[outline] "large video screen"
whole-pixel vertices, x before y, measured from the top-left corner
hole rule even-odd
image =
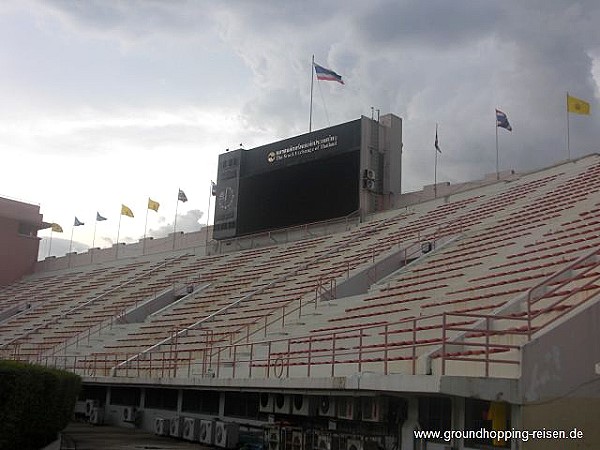
[[[357,120],[247,150],[240,149],[220,155],[216,192],[214,238],[222,239],[342,217],[358,210],[359,206],[360,158],[362,121]]]
[[[360,150],[351,151],[294,165],[285,166],[266,172],[240,178],[237,227],[238,235],[246,234],[320,221],[347,215],[358,209],[359,193]]]

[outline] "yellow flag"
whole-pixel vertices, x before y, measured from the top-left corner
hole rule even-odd
[[[130,208],[122,204],[121,213],[121,215],[124,215],[132,218],[134,217],[133,213]]]
[[[51,229],[53,232],[62,233],[63,231],[62,227],[58,224],[56,223],[52,223],[51,225]]]
[[[149,198],[148,201],[148,209],[153,210],[157,212],[159,208],[160,204],[157,202]]]
[[[589,103],[575,97],[573,97],[567,94],[567,108],[568,112],[577,114],[586,115],[590,115],[590,105]]]

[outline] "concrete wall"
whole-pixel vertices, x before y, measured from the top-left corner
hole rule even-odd
[[[396,199],[395,207],[401,208],[421,203],[432,200],[436,198],[442,198],[495,183],[498,181],[495,173],[491,174],[486,174],[483,179],[469,182],[454,184],[447,182],[440,182],[436,184],[425,185],[421,191],[416,191],[403,194]],[[499,177],[501,181],[505,181],[514,179],[518,177],[513,170],[509,170],[500,172]]]
[[[584,433],[584,439],[580,441],[540,440],[528,442],[523,448],[530,449],[600,448],[600,374],[595,373],[595,366],[600,360],[600,302],[598,298],[595,303],[569,320],[555,327],[524,347],[521,389],[523,400],[523,428],[528,429],[555,429],[570,430],[574,428],[581,429]]]
[[[531,404],[523,407],[523,429],[530,430],[564,430],[568,433],[575,429],[583,431],[583,440],[561,440],[557,439],[531,440],[523,444],[522,449],[528,450],[600,449],[600,398],[570,397],[566,398],[539,404]]]
[[[209,241],[212,237],[212,227],[208,228],[208,238],[206,227],[199,231],[190,233],[177,232],[169,234],[166,238],[149,238],[143,239],[133,244],[120,243],[104,249],[94,248],[82,253],[73,252],[61,257],[49,257],[37,262],[34,267],[35,272],[47,272],[98,263],[118,260],[147,255],[157,254],[181,250],[188,250],[199,255],[205,255],[207,242],[211,245]]]

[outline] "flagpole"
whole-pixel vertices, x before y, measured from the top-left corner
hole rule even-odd
[[[175,250],[176,228],[177,218],[179,199],[179,194],[178,195],[176,204],[176,208],[174,220],[173,237],[173,250]],[[179,188],[178,193],[179,193],[179,189],[180,190]]]
[[[94,229],[93,239],[92,248],[93,250],[95,243],[96,230],[97,224],[97,217],[96,219]]]
[[[122,210],[121,213],[119,216],[118,230],[117,239],[117,243],[115,255],[115,260],[118,259],[119,242],[120,232],[121,221],[122,215]]]
[[[213,186],[213,183],[211,179],[210,191],[209,189],[208,209],[207,216],[206,230],[205,243],[205,247],[208,247],[208,236],[209,228],[208,230],[210,218],[210,209]]]
[[[496,121],[495,133],[496,133],[495,137],[496,141],[496,172],[497,180],[499,180],[499,155],[498,136],[498,120],[496,117],[495,123]]]
[[[569,112],[568,99],[569,95],[567,91],[566,96],[566,111],[567,131],[567,146],[568,160],[572,159],[571,158],[570,149],[570,133]]]
[[[73,236],[75,226],[73,226],[72,229],[72,230],[70,241],[69,252],[70,254],[72,250],[72,246]]]
[[[310,105],[309,126],[309,134],[312,130],[312,122],[313,102],[313,96],[314,76],[314,54],[312,55],[311,72],[311,84]]]
[[[53,232],[52,228],[51,230],[50,239],[48,253],[48,257],[50,257],[52,242]]]
[[[437,147],[434,147],[435,154],[434,173],[434,198],[437,198],[437,167],[438,151]],[[436,122],[436,145],[437,143],[438,129],[438,125]]]
[[[90,262],[92,262],[93,263],[95,239],[96,233],[96,229],[98,220],[97,219],[98,217],[96,216],[95,224],[94,229],[92,246],[88,251],[90,254]]]
[[[143,240],[143,248],[142,255],[145,255],[146,239],[147,226],[148,212],[149,208],[147,208],[146,211],[145,224]]]

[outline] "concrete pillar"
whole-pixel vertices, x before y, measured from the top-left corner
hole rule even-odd
[[[460,397],[456,397],[452,399],[452,414],[451,429],[456,430],[465,430],[465,398]],[[464,449],[464,441],[461,437],[461,439],[454,439],[454,442],[451,443],[453,448],[460,449]]]
[[[225,407],[225,392],[221,392],[220,394],[219,407],[219,418],[224,418],[225,414],[224,415]]]
[[[510,413],[510,418],[511,428],[518,430],[523,429],[522,418],[522,407],[519,405],[510,404],[510,408],[511,412]],[[523,443],[519,440],[513,440],[511,443],[511,450],[521,450]]]
[[[414,439],[414,431],[418,426],[418,419],[419,415],[418,406],[418,398],[414,397],[407,398],[408,408],[407,417],[402,426],[402,439],[400,449],[403,450],[415,450]]]
[[[180,389],[178,391],[177,410],[176,408],[177,414],[179,416],[183,415],[182,414],[183,398],[183,391],[184,390]]]
[[[110,414],[109,415],[111,400],[111,387],[107,385],[105,397],[104,414],[104,424],[112,424],[112,418]]]

